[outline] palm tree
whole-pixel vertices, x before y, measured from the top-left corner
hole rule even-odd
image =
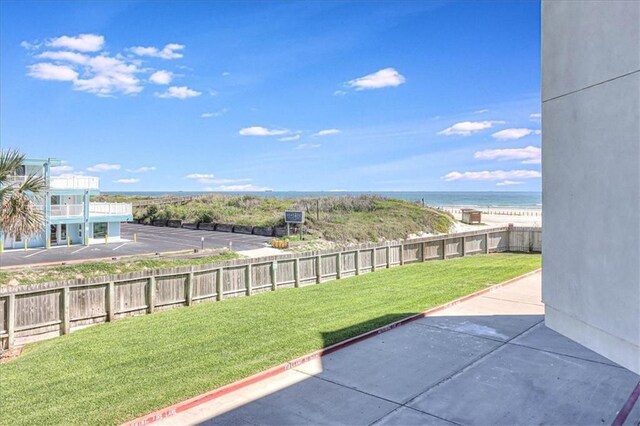
[[[24,162],[25,156],[16,150],[0,151],[0,234],[4,234],[15,239],[32,236],[42,230],[44,222],[44,217],[43,213],[34,201],[41,196],[46,187],[45,178],[41,176],[31,175],[18,179],[14,178],[18,173]]]

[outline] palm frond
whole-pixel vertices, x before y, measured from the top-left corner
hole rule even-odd
[[[25,178],[25,180],[15,190],[22,193],[29,192],[36,196],[45,191],[46,187],[46,181],[44,177],[33,174]]]
[[[25,158],[25,156],[16,150],[11,149],[9,150],[0,151],[0,186],[4,186],[7,185],[8,177],[15,174],[23,163]]]
[[[0,229],[7,235],[12,238],[33,236],[43,229],[44,219],[44,214],[40,209],[25,192],[12,191],[4,197],[0,203]]]

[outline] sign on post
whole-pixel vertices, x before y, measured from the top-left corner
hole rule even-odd
[[[284,214],[285,221],[287,225],[287,236],[291,235],[290,234],[290,223],[303,224],[304,222],[304,211],[285,211],[285,216]],[[303,240],[303,233],[302,226],[300,226],[300,239]]]
[[[285,222],[288,223],[304,223],[304,211],[285,211]]]

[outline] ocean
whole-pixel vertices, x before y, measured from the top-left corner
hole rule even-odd
[[[425,204],[437,207],[506,207],[540,209],[542,205],[542,197],[541,192],[507,191],[457,191],[451,192],[437,191],[269,191],[267,192],[222,192],[218,194],[233,195],[252,195],[262,197],[291,198],[350,195],[354,196],[365,195],[375,195],[412,201],[420,201],[424,199]],[[104,195],[155,196],[190,196],[217,193],[213,192],[167,191],[153,191],[127,192],[103,191]]]

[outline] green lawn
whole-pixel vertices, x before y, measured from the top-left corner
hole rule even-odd
[[[69,335],[27,346],[22,356],[0,367],[0,424],[116,424],[229,383],[304,354],[407,316],[441,304],[540,267],[540,255],[494,254],[414,264],[299,289],[280,290],[250,297],[203,304],[114,322],[89,328]]]

